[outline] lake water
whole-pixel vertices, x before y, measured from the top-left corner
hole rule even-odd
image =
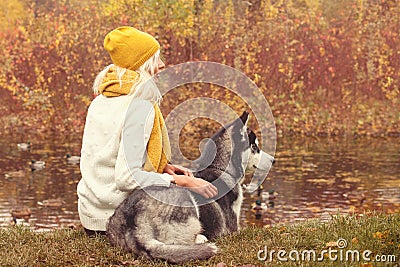
[[[356,212],[361,214],[375,210],[389,213],[400,212],[400,139],[361,139],[355,140],[333,139],[286,139],[277,139],[276,162],[263,185],[263,190],[251,195],[246,193],[241,218],[242,224],[268,225],[283,222],[293,222],[302,221],[308,218],[329,218],[331,214]],[[32,148],[27,151],[22,151],[17,148],[17,143],[23,141],[19,136],[3,136],[0,141],[0,225],[8,225],[12,222],[11,210],[16,209],[22,210],[30,208],[31,214],[27,222],[34,229],[43,230],[74,225],[78,225],[76,186],[80,178],[79,166],[67,163],[65,154],[78,155],[80,151],[80,140],[64,140],[52,139],[32,140]],[[29,164],[32,159],[46,161],[44,170],[30,171]],[[261,208],[255,209],[257,199]],[[274,189],[274,194],[267,193]]]

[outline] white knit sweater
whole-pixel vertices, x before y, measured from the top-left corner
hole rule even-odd
[[[161,174],[143,171],[143,166],[146,159],[146,149],[154,121],[154,110],[150,101],[135,99],[130,96],[108,97],[99,94],[92,102],[88,111],[82,142],[80,168],[82,176],[77,188],[79,217],[83,226],[89,230],[105,231],[108,220],[116,208],[128,195],[131,190],[139,186],[143,187],[149,185],[169,186],[173,177],[167,173]]]

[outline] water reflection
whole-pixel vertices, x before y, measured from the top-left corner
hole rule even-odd
[[[263,186],[262,190],[252,194],[246,194],[241,220],[243,224],[250,223],[260,225],[301,221],[307,218],[319,217],[323,219],[330,219],[330,214],[355,212],[362,213],[366,210],[381,210],[389,213],[400,212],[400,147],[398,139],[333,140],[329,139],[279,139],[277,145],[276,162]],[[31,140],[33,146],[26,151],[17,149],[17,137],[3,137],[0,142],[0,225],[9,225],[12,221],[11,211],[29,208],[30,212],[28,222],[35,229],[43,230],[79,224],[77,209],[76,185],[80,178],[79,165],[67,163],[66,154],[78,155],[80,150],[80,140]],[[31,171],[28,164],[33,160],[44,160],[46,164],[44,170]],[[197,149],[192,153],[199,153]]]
[[[33,142],[30,150],[22,150],[17,148],[17,141],[15,137],[9,137],[1,139],[0,146],[1,150],[0,165],[0,225],[9,225],[13,220],[12,211],[20,211],[29,208],[31,212],[28,222],[34,229],[49,229],[74,225],[78,225],[76,185],[80,178],[79,165],[67,163],[66,153],[74,154],[78,154],[80,150],[80,140],[41,140]],[[30,167],[31,160],[40,160],[45,162],[44,169],[32,171]],[[21,222],[20,215],[13,221]],[[60,205],[55,205],[54,200],[58,200]]]
[[[332,214],[357,212],[361,214],[374,210],[392,213],[400,211],[400,146],[397,139],[387,140],[380,139],[364,140],[342,140],[322,139],[318,140],[302,139],[285,139],[278,142],[276,157],[277,161],[263,185],[264,191],[274,189],[278,194],[274,201],[274,205],[263,211],[261,216],[250,207],[261,198],[256,194],[246,196],[246,203],[243,214],[243,221],[260,225],[282,222],[294,222],[316,217],[328,220]]]

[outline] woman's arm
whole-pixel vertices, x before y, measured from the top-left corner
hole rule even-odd
[[[194,192],[201,195],[206,198],[212,198],[216,196],[217,196],[218,192],[217,188],[212,184],[200,178],[196,178],[191,176],[181,175],[173,175],[174,180],[172,181],[179,186],[185,187]]]
[[[167,164],[163,171],[165,173],[172,174],[170,175],[178,174],[182,174],[184,175],[193,177],[193,175],[192,171],[184,167],[176,165],[168,164]]]
[[[210,183],[202,179],[193,177],[193,173],[189,170],[185,168],[168,164],[164,170],[165,173],[161,174],[154,172],[148,172],[143,170],[143,165],[146,159],[146,150],[154,122],[154,110],[152,104],[148,101],[136,99],[130,106],[127,112],[127,117],[123,128],[120,145],[115,170],[115,178],[118,189],[122,191],[129,191],[137,187],[144,187],[152,185],[165,186],[169,186],[172,182],[179,186],[185,187],[201,195],[206,198],[210,198],[217,195],[217,188]]]
[[[122,191],[130,191],[138,186],[143,187],[151,185],[165,186],[169,186],[174,177],[167,173],[161,174],[154,172],[148,172],[143,170],[143,165],[146,159],[146,149],[152,129],[154,121],[154,111],[152,103],[145,100],[133,99],[127,112],[126,117],[121,136],[120,145],[115,168],[115,179],[118,189]]]

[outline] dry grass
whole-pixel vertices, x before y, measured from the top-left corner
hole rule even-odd
[[[285,224],[262,228],[248,227],[236,233],[220,238],[216,242],[220,249],[218,255],[206,261],[191,261],[181,266],[215,266],[219,263],[224,263],[228,266],[253,266],[268,265],[291,266],[295,265],[316,266],[371,266],[371,264],[361,258],[359,262],[331,261],[326,253],[323,261],[291,261],[285,262],[279,261],[276,252],[272,258],[272,263],[268,257],[265,261],[257,260],[257,254],[260,249],[267,247],[269,252],[273,250],[284,250],[288,253],[292,250],[315,250],[318,258],[322,250],[330,248],[340,251],[336,242],[339,238],[344,238],[349,244],[341,251],[352,250],[357,250],[361,252],[368,250],[373,251],[369,258],[374,259],[376,255],[392,255],[396,257],[397,263],[392,262],[385,266],[398,266],[400,259],[400,215],[375,214],[361,217],[351,216],[338,216],[327,222],[313,220],[303,223],[289,225]],[[35,233],[20,227],[0,229],[0,266],[169,266],[167,262],[137,259],[131,254],[122,251],[110,245],[106,238],[102,237],[89,238],[80,230],[61,229],[48,233]],[[374,262],[373,266],[380,265]]]

